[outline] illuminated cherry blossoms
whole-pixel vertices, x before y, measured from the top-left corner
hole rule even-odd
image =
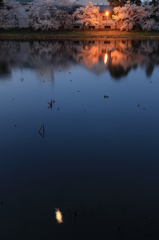
[[[134,29],[140,30],[138,29],[147,30],[151,30],[158,29],[159,27],[159,4],[154,5],[149,3],[151,2],[145,1],[139,5],[133,4],[132,5],[130,1],[126,1],[128,2],[122,7],[118,7],[114,8],[114,13],[117,27],[120,28],[121,31],[125,30],[128,31]]]

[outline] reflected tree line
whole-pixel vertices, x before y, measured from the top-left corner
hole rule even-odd
[[[123,41],[121,40],[117,41],[114,40],[110,41],[35,41],[29,42],[7,41],[1,41],[0,48],[0,76],[1,78],[7,75],[10,75],[13,69],[20,68],[30,68],[38,70],[39,69],[46,68],[50,71],[64,71],[75,65],[81,65],[98,75],[106,71],[108,71],[113,78],[118,79],[127,75],[131,69],[135,69],[139,67],[144,68],[147,76],[151,76],[155,67],[159,64],[159,41],[129,41],[131,40]]]

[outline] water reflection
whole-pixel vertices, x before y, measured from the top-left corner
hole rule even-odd
[[[106,64],[108,59],[107,54],[105,54],[104,63]]]
[[[57,221],[59,224],[63,223],[63,218],[62,213],[59,209],[55,209],[55,217]]]
[[[4,41],[0,43],[0,76],[0,120],[1,124],[0,133],[0,201],[0,224],[1,228],[0,239],[32,240],[55,239],[62,240],[66,238],[72,240],[120,239],[124,240],[145,239],[150,231],[157,240],[159,236],[158,230],[159,212],[159,193],[158,188],[159,176],[158,172],[159,164],[158,138],[159,134],[159,113],[158,109],[159,101],[158,91],[159,87],[158,77],[159,71],[158,65],[159,61],[158,41],[54,41],[47,41],[18,42]],[[112,78],[118,79],[127,75],[126,81],[112,81]],[[152,84],[148,84],[147,80],[150,75]],[[12,81],[5,81],[11,76]]]
[[[69,69],[74,65],[81,64],[89,70],[98,75],[107,70],[113,78],[118,79],[128,74],[131,69],[135,69],[139,66],[145,69],[145,73],[148,77],[152,75],[155,66],[159,64],[159,41],[133,41],[129,40],[125,41],[117,41],[113,40],[111,41],[43,41],[21,42],[1,41],[0,46],[0,78],[5,75],[9,76],[11,74],[11,70],[20,67],[21,69],[25,68],[36,69],[36,75],[39,80],[45,75],[54,82],[54,76],[53,72],[58,69],[63,70]]]

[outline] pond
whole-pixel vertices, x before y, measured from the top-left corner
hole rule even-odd
[[[36,240],[67,239],[71,240],[98,239],[123,239],[127,240],[136,239],[158,239],[159,235],[158,225],[159,221],[159,65],[159,41],[137,41],[123,40],[95,41],[34,41],[30,42],[10,41],[0,41],[0,48],[0,206],[0,240]]]

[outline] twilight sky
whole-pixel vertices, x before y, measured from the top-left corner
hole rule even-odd
[[[108,4],[107,0],[91,0],[91,2],[100,4],[103,3],[104,5],[108,5],[109,3]],[[87,0],[79,0],[78,3],[85,4],[89,1]],[[71,0],[73,2],[76,0]]]

